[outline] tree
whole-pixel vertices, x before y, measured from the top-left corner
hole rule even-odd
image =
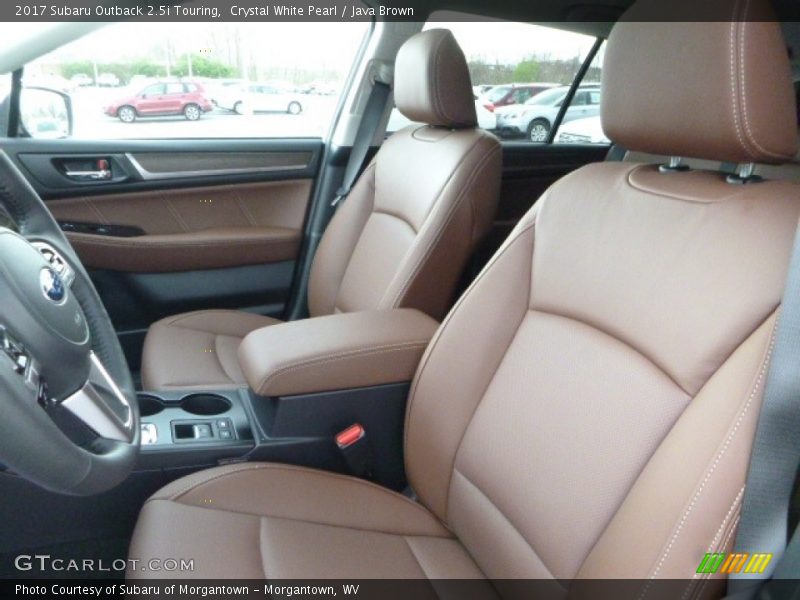
[[[532,56],[531,58],[525,59],[516,65],[513,72],[513,79],[517,82],[536,82],[539,78],[541,69],[540,66],[540,62]]]
[[[217,60],[198,55],[192,55],[192,76],[214,78],[226,78],[235,77],[237,73],[236,68]],[[180,56],[173,66],[172,73],[176,76],[184,77],[188,75],[188,59],[185,54]]]
[[[474,59],[469,61],[468,65],[472,83],[475,85],[493,85],[509,83],[513,81],[512,77],[513,73],[511,66],[498,63],[488,63],[481,59]]]

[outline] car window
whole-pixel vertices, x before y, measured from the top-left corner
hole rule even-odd
[[[514,103],[519,104],[523,103],[528,100],[531,96],[533,92],[530,88],[518,88],[514,90],[512,97]]]
[[[432,20],[425,25],[425,29],[444,28],[452,32],[467,57],[479,126],[496,133],[504,139],[530,139],[532,127],[538,136],[546,139],[558,109],[555,104],[565,96],[565,87],[570,85],[596,42],[596,38],[550,26],[495,20],[490,21],[470,15],[463,15],[464,21],[449,21],[445,15],[434,14]],[[390,133],[407,125],[411,122],[395,109],[391,114],[387,128]],[[536,100],[543,97],[542,105]]]
[[[583,106],[588,104],[588,93],[584,91],[578,91],[574,96],[572,101],[571,106]]]
[[[587,74],[573,98],[571,105],[565,113],[564,118],[554,139],[554,143],[601,144],[610,144],[602,128],[600,115],[602,98],[600,83],[605,46],[605,43],[599,50],[588,70]]]
[[[129,21],[109,24],[24,66],[24,82],[42,81],[70,95],[73,107],[73,139],[154,139],[232,137],[319,137],[327,134],[338,103],[338,99],[370,23],[361,21],[332,24],[323,22],[203,22],[161,23]],[[252,82],[277,98],[268,110],[247,110],[246,89]],[[154,97],[163,95],[171,97],[160,103]]]
[[[140,94],[142,96],[151,96],[160,95],[165,93],[165,86],[162,84],[157,84],[146,87]]]
[[[537,94],[526,102],[527,105],[556,105],[564,98],[568,90],[565,86],[553,89],[544,91]]]
[[[489,89],[485,96],[487,100],[494,102],[499,100],[507,96],[511,88],[507,86],[498,86]]]

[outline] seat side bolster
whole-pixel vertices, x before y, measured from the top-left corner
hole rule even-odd
[[[452,302],[452,294],[465,267],[477,245],[490,230],[500,195],[502,160],[501,146],[495,136],[479,131],[475,143],[465,154],[464,158],[441,193],[438,201],[426,220],[407,256],[383,296],[380,307],[404,307],[417,308],[437,318],[443,318]]]
[[[776,315],[773,314],[733,353],[694,398],[647,464],[622,504],[581,567],[578,578],[612,577],[617,578],[635,577],[684,579],[696,569],[705,552],[726,552],[732,536],[725,534],[735,528],[751,445],[762,399],[764,380],[771,352]],[[619,548],[624,548],[631,560],[619,561]],[[693,585],[701,585],[706,575],[697,575]]]

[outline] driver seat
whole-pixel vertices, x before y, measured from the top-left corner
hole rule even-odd
[[[715,589],[696,570],[706,552],[724,552],[732,546],[784,281],[800,209],[800,187],[787,181],[736,184],[714,171],[660,170],[657,165],[608,162],[584,166],[553,185],[522,221],[444,321],[421,361],[408,401],[405,442],[407,475],[419,501],[355,478],[293,466],[263,463],[229,465],[199,472],[168,485],[145,504],[133,537],[130,558],[182,557],[195,559],[194,572],[154,573],[131,571],[128,576],[268,579],[429,578],[551,579],[559,591],[572,578],[619,578],[684,580],[686,597]],[[721,161],[783,163],[795,156],[796,123],[789,66],[780,30],[765,0],[738,3],[727,22],[641,23],[664,10],[661,0],[647,0],[632,8],[610,37],[605,60],[603,120],[608,137],[632,150]]]

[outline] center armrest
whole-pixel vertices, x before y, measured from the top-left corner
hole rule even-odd
[[[408,381],[412,379],[422,355],[439,324],[427,315],[414,309],[391,309],[337,314],[278,324],[254,331],[245,337],[238,350],[240,366],[250,387],[260,396],[284,396],[378,385]]]

